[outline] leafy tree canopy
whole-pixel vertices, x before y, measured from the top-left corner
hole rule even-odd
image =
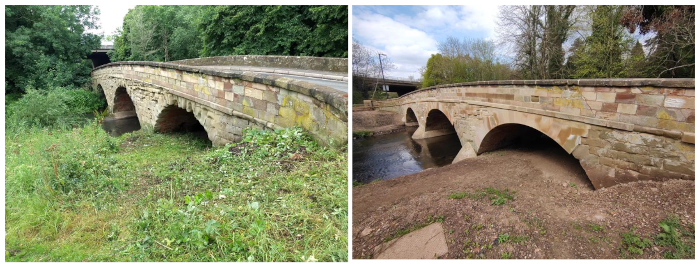
[[[85,32],[86,30],[99,28],[94,22],[99,12],[97,8],[89,6],[5,6],[5,37],[6,63],[5,74],[6,84],[5,93],[22,93],[29,89],[47,89],[53,87],[76,87],[85,84],[88,80],[92,66],[87,57],[92,49],[99,47],[101,36]]]
[[[347,57],[348,26],[347,6],[137,6],[125,15],[122,29],[114,36],[115,50],[109,55],[113,61],[132,60],[159,61],[168,61],[200,57],[234,55],[282,55],[307,56]]]

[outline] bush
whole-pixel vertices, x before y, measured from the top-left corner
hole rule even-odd
[[[78,89],[55,88],[46,91],[40,90],[28,90],[26,94],[20,99],[8,106],[6,115],[8,125],[5,127],[66,127],[75,125],[84,124],[88,120],[86,115],[104,106],[105,102],[97,95],[89,91]]]

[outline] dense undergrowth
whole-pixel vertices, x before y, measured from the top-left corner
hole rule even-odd
[[[112,138],[94,121],[81,126],[25,126],[7,131],[5,139],[6,146],[5,189],[6,261],[302,261],[309,260],[332,261],[347,261],[348,200],[347,191],[347,153],[341,150],[319,146],[299,128],[273,131],[247,130],[243,142],[215,148],[190,135],[157,134],[147,129]]]

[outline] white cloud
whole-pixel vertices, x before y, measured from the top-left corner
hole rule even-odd
[[[496,21],[498,13],[498,5],[491,5],[485,6],[481,5],[479,6],[462,6],[460,12],[460,21],[456,24],[460,27],[469,30],[478,30],[486,32],[487,39],[494,40],[496,36],[496,30],[497,26]]]
[[[394,16],[396,20],[412,27],[431,32],[440,31],[446,32],[463,31],[476,31],[483,32],[487,39],[494,39],[496,35],[495,31],[497,26],[496,21],[498,10],[498,5],[468,5],[466,6],[423,6],[417,7],[420,11],[413,16],[401,15]]]
[[[418,77],[420,67],[423,67],[430,55],[437,52],[437,42],[428,33],[398,22],[391,18],[382,15],[371,13],[361,13],[353,16],[353,34],[365,45],[385,53],[391,58],[397,68],[389,74],[401,77],[412,75]]]
[[[448,36],[474,38],[484,38],[495,41],[496,36],[498,5],[478,5],[476,6],[411,6],[408,12],[395,12],[399,10],[387,7],[366,9],[355,9],[353,13],[353,36],[365,45],[381,51],[389,55],[398,68],[389,74],[406,78],[409,74],[419,78],[419,68],[424,66],[431,54],[437,53],[437,42],[443,40]]]
[[[123,23],[123,17],[127,14],[128,10],[136,6],[132,4],[100,4],[98,5],[100,12],[98,24],[100,25],[100,29],[96,30],[90,30],[89,32],[106,36],[114,34],[118,27],[122,27]],[[112,41],[108,41],[104,39],[102,41],[102,45],[109,45],[113,44]]]

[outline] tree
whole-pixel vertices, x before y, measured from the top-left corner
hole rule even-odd
[[[647,63],[645,55],[642,44],[637,40],[628,57],[625,61],[627,72],[625,77],[632,78],[643,78],[650,77],[648,72]]]
[[[505,6],[499,7],[499,36],[501,40],[501,44],[511,49],[515,55],[515,65],[525,79],[537,79],[560,78],[564,76],[564,54],[562,45],[568,38],[572,31],[574,25],[577,21],[574,16],[575,6],[541,6],[537,5],[529,6],[521,5],[517,6]]]
[[[207,8],[199,27],[203,43],[202,56],[240,55],[282,55],[336,57],[347,57],[348,32],[347,6],[215,6]]]
[[[122,29],[117,32],[114,37],[114,50],[110,55],[111,60],[116,61],[130,60],[145,61],[168,61],[192,58],[198,57],[202,44],[197,30],[203,6],[136,6],[125,15]]]
[[[641,35],[656,34],[644,44],[650,49],[648,61],[650,74],[654,77],[670,77],[674,78],[687,77],[694,77],[694,56],[695,52],[694,35],[695,31],[694,14],[695,6],[627,6],[620,21],[632,34],[638,29]]]
[[[622,13],[622,6],[598,6],[590,15],[592,23],[591,34],[584,41],[583,47],[579,48],[576,54],[577,58],[574,64],[575,69],[573,73],[572,77],[577,78],[616,78],[625,77],[625,66],[623,60],[623,54],[627,52],[631,42],[631,38],[624,32],[623,28],[619,23]]]
[[[439,54],[432,54],[422,71],[423,80],[422,87],[428,87],[441,84],[447,84],[464,82],[508,79],[512,78],[513,73],[508,65],[502,64],[498,61],[494,42],[483,40],[459,40],[453,37],[449,37],[444,41],[438,44]]]
[[[5,93],[23,93],[28,89],[47,89],[55,87],[76,87],[84,85],[88,81],[92,67],[90,62],[87,58],[92,49],[99,47],[101,36],[85,32],[86,30],[99,28],[95,23],[96,16],[100,13],[97,8],[89,6],[5,6],[5,46],[6,80]]]

